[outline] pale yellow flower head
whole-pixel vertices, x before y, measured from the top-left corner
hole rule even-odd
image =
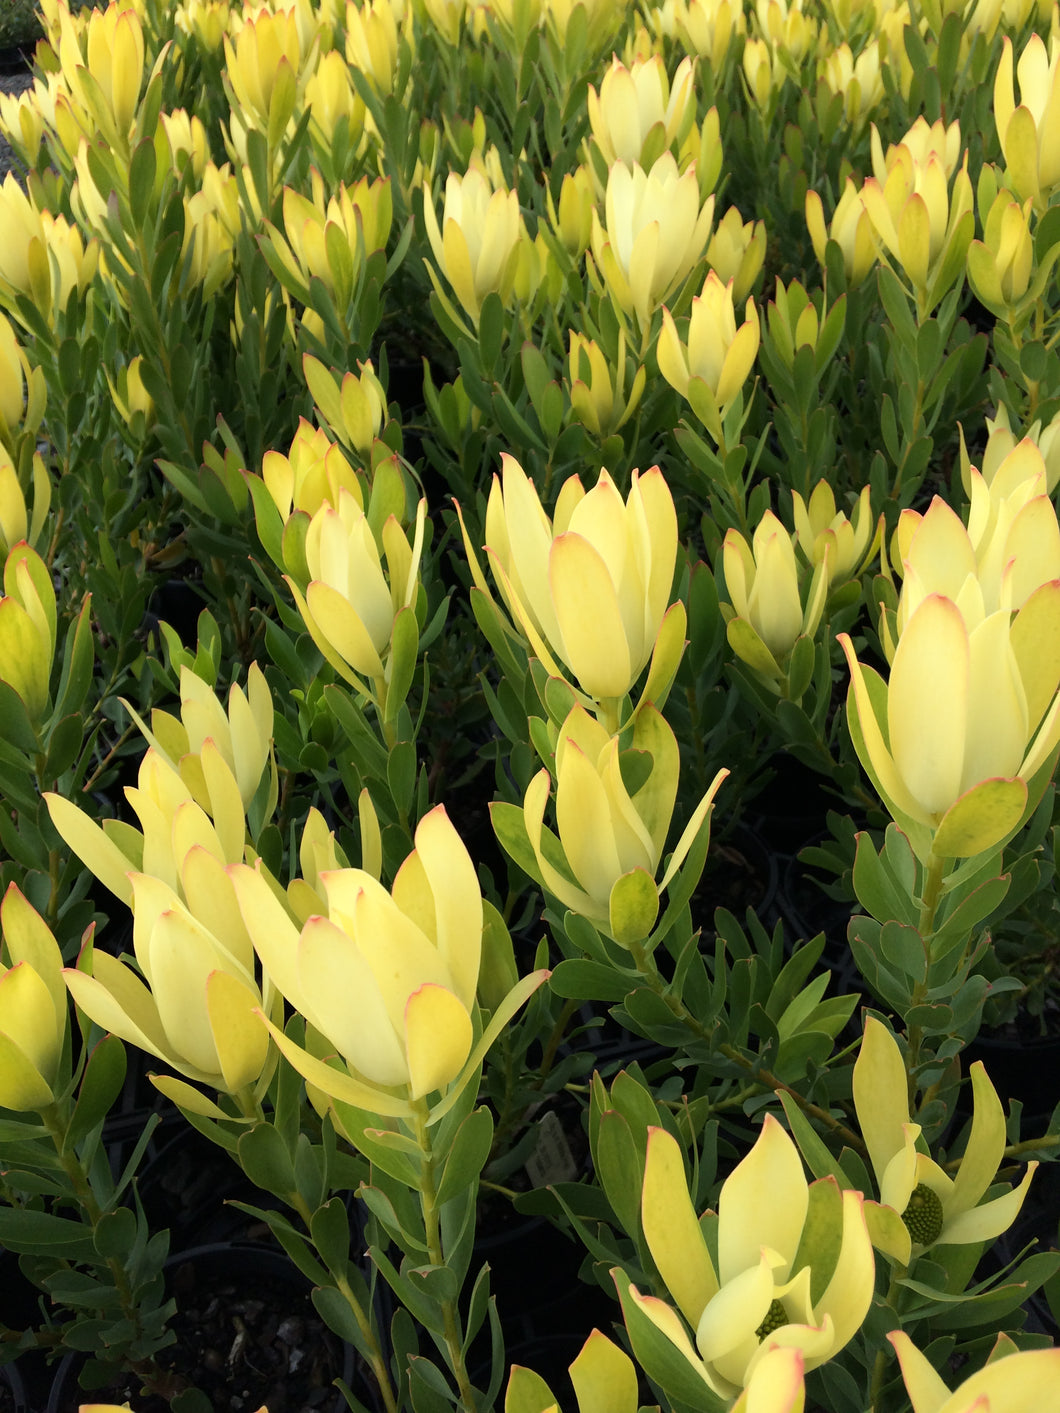
[[[577,477],[568,478],[561,490],[553,521],[543,510],[535,486],[512,456],[502,455],[502,477],[494,477],[486,514],[486,545],[494,574],[511,615],[529,641],[533,652],[554,675],[565,676],[561,662],[590,699],[620,699],[630,690],[651,657],[670,603],[677,548],[677,519],[671,495],[659,468],[633,474],[630,492],[625,501],[605,469],[588,493]]]
[[[20,698],[30,722],[35,728],[41,725],[48,713],[51,698],[50,682],[57,632],[55,591],[50,571],[39,554],[23,540],[11,547],[3,568],[3,594],[0,598],[0,676]]]
[[[184,33],[194,37],[203,48],[210,52],[216,52],[220,47],[229,22],[230,8],[228,0],[183,0],[174,13],[175,25]]]
[[[159,118],[167,139],[174,171],[181,172],[189,167],[197,182],[201,181],[209,154],[209,147],[205,129],[198,115],[189,115],[186,110],[180,109],[170,113],[160,113]]]
[[[265,453],[262,465],[262,478],[283,520],[287,520],[293,511],[301,511],[313,516],[326,501],[333,506],[337,504],[340,489],[346,489],[363,505],[363,495],[357,475],[344,456],[340,446],[330,440],[324,431],[302,418],[287,455],[272,449]]]
[[[291,575],[285,576],[312,638],[338,672],[364,691],[363,681],[374,683],[377,694],[384,695],[391,640],[396,615],[415,606],[419,590],[419,567],[426,513],[426,501],[419,501],[411,544],[395,515],[388,516],[377,541],[357,494],[340,485],[336,506],[325,501],[309,522],[304,551],[310,579],[304,596]]]
[[[680,173],[674,156],[666,150],[647,173],[636,163],[632,169],[618,162],[610,170],[606,191],[604,223],[593,209],[591,246],[593,259],[608,294],[625,314],[635,314],[642,330],[649,328],[654,310],[672,296],[702,258],[708,244],[714,208],[713,195],[701,203],[694,165]]]
[[[649,775],[631,794],[623,780],[618,737],[581,706],[576,704],[559,729],[555,755],[556,799],[556,834],[543,825],[550,789],[549,771],[541,770],[527,788],[523,804],[523,831],[535,857],[537,881],[565,907],[588,919],[624,947],[647,938],[658,916],[660,895],[675,876],[701,826],[712,811],[714,796],[729,772],[720,769],[682,835],[657,885],[655,881],[666,842],[679,783],[680,763],[678,743],[670,727],[650,703],[643,704],[634,718],[631,746],[650,767]],[[494,807],[493,816],[504,839],[504,811]]]
[[[51,930],[14,883],[9,885],[0,904],[2,943],[0,947],[0,1106],[17,1113],[45,1110],[59,1097],[60,1067],[68,1023],[68,1004],[62,979],[62,956]]]
[[[793,537],[771,510],[767,510],[755,531],[751,546],[735,528],[726,532],[721,555],[728,602],[723,605],[729,640],[734,651],[766,681],[783,681],[787,663],[798,637],[814,635],[823,615],[830,575],[829,564],[832,546],[826,543],[812,574],[800,574]]]
[[[849,46],[845,41],[819,64],[819,73],[831,91],[843,97],[845,118],[855,132],[860,131],[885,94],[881,71],[881,62],[878,42],[872,39],[855,58]]]
[[[1021,102],[1016,105],[1013,83],[1013,50],[1011,38],[1005,35],[994,87],[994,114],[998,137],[1004,155],[1008,177],[1021,201],[1031,200],[1038,211],[1044,210],[1060,182],[1060,35],[1053,34],[1048,46],[1039,34],[1033,33],[1028,39],[1016,66]]]
[[[384,94],[392,91],[397,71],[399,40],[398,20],[393,7],[388,0],[368,0],[363,5],[354,0],[346,0],[346,36],[345,51],[347,62],[362,72],[374,89]]]
[[[633,413],[638,405],[646,383],[646,370],[643,365],[638,366],[628,392],[626,388],[626,343],[624,333],[620,332],[617,358],[614,375],[603,352],[596,342],[571,329],[569,336],[569,389],[573,413],[598,439],[603,440],[621,428]]]
[[[842,252],[847,281],[852,288],[861,284],[878,259],[872,232],[872,224],[861,197],[852,179],[848,177],[829,228],[825,224],[823,204],[819,193],[811,189],[806,194],[806,220],[816,256],[820,265],[825,266],[827,241],[835,240]]]
[[[887,614],[881,621],[881,634],[892,661],[887,685],[856,661],[848,635],[839,635],[852,673],[847,715],[860,759],[891,814],[908,835],[918,856],[971,857],[995,846],[1013,833],[1036,800],[1029,787],[1039,771],[1049,767],[1060,739],[1060,654],[1050,646],[1060,640],[1060,531],[1045,489],[1044,463],[1031,442],[1023,442],[989,486],[973,472],[973,503],[967,531],[957,515],[937,497],[927,513],[902,512],[896,546],[906,575],[893,630]]]
[[[840,1192],[833,1177],[808,1185],[796,1146],[774,1116],[768,1113],[754,1147],[727,1177],[718,1202],[716,1265],[689,1195],[680,1146],[665,1129],[649,1127],[641,1203],[641,1221],[649,1250],[677,1310],[665,1301],[628,1289],[630,1301],[675,1347],[710,1390],[723,1399],[736,1399],[777,1347],[799,1350],[806,1371],[821,1365],[845,1347],[863,1323],[872,1301],[875,1265],[860,1192]],[[787,1379],[790,1409],[800,1406],[796,1390]],[[638,1331],[630,1329],[635,1354]]]
[[[733,37],[746,35],[746,21],[742,6],[731,0],[673,0],[673,28],[687,51],[709,63],[715,75],[719,74],[732,45]]]
[[[277,11],[261,8],[233,27],[234,38],[227,31],[223,36],[227,78],[235,100],[233,118],[238,115],[246,126],[268,132],[275,104],[284,102],[284,94],[289,74],[302,92],[313,67],[306,62],[312,42],[305,44],[300,32],[298,12],[293,8]]]
[[[105,10],[91,9],[75,23],[65,6],[59,6],[61,36],[58,48],[58,56],[65,80],[75,98],[90,114],[107,140],[126,150],[138,104],[145,64],[145,52],[142,19],[135,6],[115,2]]]
[[[949,1172],[916,1146],[922,1129],[909,1118],[907,1069],[896,1039],[882,1022],[869,1015],[853,1074],[853,1095],[858,1119],[876,1179],[881,1203],[900,1214],[904,1228],[888,1227],[894,1236],[886,1252],[903,1265],[909,1265],[910,1257],[936,1245],[953,1245],[994,1240],[1017,1218],[1037,1164],[1031,1161],[1019,1186],[986,1202],[982,1200],[993,1183],[1005,1149],[1005,1119],[1001,1103],[981,1061],[973,1063],[970,1072],[974,1102],[972,1126],[966,1150],[955,1172]]]
[[[481,161],[474,162],[463,177],[451,171],[446,182],[442,221],[439,225],[429,184],[424,184],[424,222],[436,264],[453,289],[463,309],[477,326],[483,300],[488,293],[496,292],[506,304],[513,292],[520,242],[527,238],[516,192],[492,185]]]
[[[803,553],[815,565],[827,559],[830,586],[841,584],[860,576],[879,547],[882,536],[883,516],[874,521],[871,510],[871,490],[865,486],[857,499],[852,518],[837,509],[833,489],[826,480],[820,480],[806,503],[797,491],[793,492],[793,508],[797,542]]]
[[[802,9],[802,0],[755,0],[754,10],[759,32],[775,58],[779,52],[785,54],[796,67],[816,48],[818,36],[818,22]]]
[[[764,221],[744,222],[741,214],[736,207],[730,207],[716,227],[707,248],[706,257],[712,269],[724,285],[732,281],[732,298],[734,303],[741,303],[747,299],[764,263],[767,241],[766,227]]]
[[[363,868],[326,869],[319,877],[327,908],[297,927],[260,873],[248,867],[230,870],[242,914],[264,968],[279,990],[343,1061],[341,1069],[331,1069],[269,1027],[281,1050],[307,1079],[335,1098],[381,1114],[407,1112],[408,1102],[447,1088],[459,1075],[472,1049],[474,1009],[481,953],[484,908],[474,865],[441,805],[422,818],[415,832],[415,850],[402,865],[389,892]]]
[[[1041,1413],[1055,1397],[1060,1371],[1060,1348],[1021,1350],[1005,1334],[999,1335],[984,1367],[964,1379],[952,1392],[931,1363],[903,1331],[892,1331],[887,1335],[898,1357],[903,1379],[915,1413]]]
[[[973,228],[973,199],[965,152],[962,167],[953,174],[961,133],[955,121],[947,130],[941,122],[931,126],[919,118],[899,145],[890,147],[885,158],[875,125],[872,130],[874,176],[865,182],[860,196],[879,243],[910,280],[922,315],[941,297],[950,281],[959,275]],[[954,251],[962,257],[958,266],[952,258]]]
[[[5,232],[0,248],[0,299],[10,300],[16,293],[28,296],[53,327],[58,312],[64,309],[74,288],[83,290],[94,277],[98,261],[98,246],[94,240],[85,247],[78,227],[70,225],[62,215],[54,216],[46,210],[39,211],[10,172],[0,188],[0,227]]]
[[[593,136],[607,165],[620,161],[630,166],[641,162],[646,140],[656,127],[661,127],[663,147],[682,140],[696,117],[692,61],[687,56],[678,67],[671,85],[661,57],[656,53],[648,60],[634,63],[628,68],[615,57],[598,90],[589,85],[587,97],[589,118]]]
[[[699,295],[692,299],[686,342],[682,342],[669,309],[663,309],[663,324],[656,349],[660,372],[677,391],[688,400],[707,423],[721,415],[741,391],[752,369],[760,343],[760,322],[756,304],[752,298],[747,299],[743,321],[738,330],[733,303],[733,279],[724,285],[714,270],[709,270]],[[701,412],[701,405],[706,394],[708,406]]]
[[[264,994],[256,979],[253,950],[222,863],[204,845],[193,845],[183,860],[181,897],[175,889],[147,873],[130,872],[133,942],[138,971],[102,950],[94,951],[90,971],[68,968],[63,975],[78,1008],[103,1028],[164,1061],[188,1079],[223,1092],[237,1093],[257,1083],[270,1057],[269,1036],[257,1015],[263,1009],[277,1016],[282,1005],[267,981]],[[171,1079],[161,1079],[158,1088],[194,1108],[203,1101],[196,1091]]]
[[[364,102],[357,94],[352,84],[348,62],[340,51],[332,50],[323,56],[306,85],[305,102],[311,114],[310,127],[315,140],[324,145],[330,145],[340,121],[346,119],[348,139],[355,144],[364,130],[366,110]]]

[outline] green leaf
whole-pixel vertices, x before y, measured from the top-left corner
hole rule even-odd
[[[76,1104],[64,1139],[63,1150],[65,1154],[74,1151],[95,1128],[103,1122],[121,1092],[126,1074],[126,1052],[122,1042],[116,1035],[107,1035],[92,1049],[82,1080]]]
[[[94,1244],[99,1255],[105,1259],[114,1258],[127,1258],[132,1250],[137,1236],[137,1219],[134,1213],[127,1208],[121,1208],[101,1216],[95,1227]]]
[[[405,1276],[396,1270],[384,1251],[380,1247],[373,1246],[368,1249],[368,1255],[402,1303],[417,1322],[427,1330],[439,1334],[444,1331],[444,1318],[441,1310],[435,1302],[424,1293],[422,1282],[414,1284]]]
[[[0,738],[5,744],[29,755],[35,755],[39,749],[39,744],[24,703],[16,691],[7,681],[0,679]],[[27,773],[31,770],[27,761]]]
[[[143,228],[153,191],[156,172],[156,155],[152,138],[146,138],[134,148],[129,168],[129,189],[130,211],[135,229],[139,230]]]
[[[341,1197],[336,1196],[312,1213],[310,1221],[310,1234],[321,1259],[332,1272],[340,1275],[345,1271],[350,1259],[350,1231],[349,1220],[345,1204]]]
[[[253,506],[258,537],[265,551],[276,566],[282,570],[286,568],[283,556],[283,536],[284,524],[278,508],[270,492],[261,478],[253,475],[247,475],[246,480]]]
[[[324,1202],[327,1191],[326,1159],[325,1148],[312,1142],[306,1134],[299,1134],[296,1140],[294,1167],[298,1193],[309,1208],[313,1211]],[[329,1128],[328,1132],[334,1135],[334,1130]]]
[[[315,1286],[311,1294],[314,1306],[328,1327],[346,1343],[357,1349],[366,1358],[369,1354],[369,1344],[349,1300],[337,1289],[329,1284]]]
[[[880,934],[880,948],[882,956],[900,976],[909,980],[915,986],[922,984],[927,979],[928,958],[922,937],[915,927],[895,922],[885,922]]]
[[[18,1253],[55,1252],[69,1259],[91,1258],[95,1252],[91,1229],[76,1220],[30,1210],[0,1207],[0,1244]]]
[[[800,1109],[792,1094],[781,1090],[779,1095],[791,1132],[800,1151],[815,1178],[834,1177],[843,1189],[851,1188],[852,1184],[839,1163],[832,1155]]]
[[[90,600],[86,597],[72,631],[67,631],[63,653],[63,662],[59,684],[56,694],[55,717],[62,717],[70,713],[79,713],[84,705],[92,678],[94,658],[94,647],[90,609]]]
[[[297,1181],[290,1153],[280,1133],[270,1123],[259,1123],[239,1137],[237,1149],[240,1164],[253,1185],[282,1198],[287,1198],[297,1190]]]
[[[619,945],[627,947],[646,938],[652,930],[659,913],[659,894],[653,877],[642,867],[638,867],[620,876],[612,887],[609,899],[609,918],[611,934]]]
[[[640,1241],[640,1204],[645,1162],[644,1152],[639,1151],[626,1117],[612,1108],[600,1115],[593,1156],[597,1176],[611,1206],[629,1236]]]
[[[1018,826],[1027,804],[1028,795],[1026,783],[1018,777],[1014,779],[987,779],[967,790],[945,813],[935,834],[934,851],[940,857],[968,858],[996,847],[1010,831]]]
[[[419,1173],[405,1150],[392,1145],[386,1141],[391,1135],[385,1130],[380,1130],[380,1117],[333,1098],[332,1108],[337,1125],[346,1138],[375,1166],[392,1178],[415,1190],[419,1184]]]
[[[415,609],[406,605],[396,615],[393,622],[389,663],[389,678],[386,691],[384,719],[388,723],[393,722],[404,705],[416,673],[419,642],[419,632]]]
[[[595,1000],[607,1003],[620,1002],[637,983],[636,974],[624,973],[618,968],[596,961],[578,958],[560,961],[552,971],[549,984],[555,994],[566,999],[581,1000]]]
[[[457,1395],[451,1390],[434,1364],[424,1356],[414,1356],[408,1361],[409,1387],[414,1413],[452,1413],[459,1403]]]
[[[386,777],[391,796],[397,809],[406,815],[411,811],[415,789],[417,763],[415,741],[398,741],[390,750],[386,771]]]
[[[791,1269],[800,1270],[805,1266],[810,1267],[811,1277],[810,1299],[815,1303],[820,1300],[835,1270],[839,1257],[843,1234],[842,1193],[838,1179],[827,1177],[810,1184],[809,1190],[809,1203],[797,1251]]]
[[[84,738],[83,722],[79,714],[71,714],[58,719],[54,717],[48,734],[47,755],[43,775],[50,781],[56,781],[73,765],[81,750]]]
[[[490,1112],[484,1105],[468,1115],[460,1125],[444,1167],[436,1198],[439,1207],[462,1192],[477,1181],[489,1156],[493,1138],[493,1120]]]
[[[494,374],[499,359],[505,331],[505,317],[503,304],[499,295],[494,291],[490,291],[483,301],[479,319],[478,346],[482,371],[488,378]]]

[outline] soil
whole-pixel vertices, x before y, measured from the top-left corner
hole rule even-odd
[[[313,1413],[347,1407],[344,1397],[331,1385],[336,1377],[352,1378],[352,1367],[345,1362],[346,1351],[316,1313],[307,1287],[282,1255],[238,1247],[212,1248],[205,1257],[192,1253],[172,1270],[171,1287],[179,1307],[170,1324],[177,1342],[156,1357],[170,1384],[165,1398],[157,1392],[144,1392],[141,1380],[133,1375],[88,1395],[77,1385],[71,1369],[60,1393],[59,1380],[47,1413],[75,1413],[82,1401],[130,1403],[141,1413],[169,1413],[170,1407],[189,1413],[212,1409],[216,1413],[253,1413],[264,1405],[272,1413]]]

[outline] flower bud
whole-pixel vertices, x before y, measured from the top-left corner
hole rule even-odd
[[[581,706],[575,706],[559,730],[555,756],[557,835],[546,829],[543,822],[550,786],[548,771],[543,769],[530,783],[523,802],[522,829],[534,853],[539,881],[565,907],[573,910],[625,946],[645,940],[657,919],[660,895],[673,878],[712,807],[714,795],[729,772],[719,771],[669,862],[661,882],[655,883],[677,794],[680,760],[677,741],[670,727],[650,703],[643,704],[634,720],[631,749],[651,765],[647,779],[630,795],[623,778],[619,740]],[[509,806],[492,812],[502,843],[513,825]],[[564,860],[569,880],[554,864],[558,858]]]
[[[824,553],[805,586],[801,583],[792,537],[772,511],[767,511],[755,531],[751,547],[735,528],[726,532],[722,548],[722,562],[726,589],[730,602],[721,607],[728,624],[728,641],[737,655],[767,681],[778,682],[784,680],[787,661],[798,637],[814,635],[822,617],[829,582],[828,553]]]
[[[711,268],[723,284],[733,283],[732,298],[735,303],[741,303],[748,298],[764,262],[767,241],[765,223],[761,221],[744,223],[741,215],[736,207],[730,207],[715,229],[707,248],[706,257]]]
[[[971,241],[967,256],[968,279],[974,294],[985,306],[1003,317],[1028,291],[1034,268],[1034,244],[1031,228],[1032,201],[1029,197],[1022,205],[1012,200],[1008,192],[1000,190],[985,217],[983,241]]]
[[[634,63],[628,68],[615,57],[601,84],[599,92],[590,84],[587,95],[588,111],[593,138],[608,168],[617,161],[630,166],[642,163],[645,146],[651,134],[658,128],[661,147],[668,148],[681,141],[695,120],[692,59],[686,56],[679,65],[671,85],[661,55],[655,54],[647,61]]]
[[[1010,36],[1004,36],[994,87],[994,115],[998,137],[1005,159],[1007,175],[1021,202],[1030,200],[1039,213],[1047,208],[1053,193],[1060,184],[1060,43],[1053,37],[1048,51],[1040,33],[1031,33],[1016,66],[1020,89],[1020,106],[1016,107],[1013,80],[1013,48]]]
[[[623,313],[636,316],[642,332],[649,328],[655,309],[672,296],[703,257],[709,240],[714,207],[713,195],[701,204],[694,164],[680,174],[673,154],[666,150],[647,173],[636,163],[632,169],[618,162],[610,170],[605,201],[606,228],[593,210],[591,243],[593,260],[609,296]]]
[[[592,230],[592,216],[594,205],[593,185],[589,168],[583,165],[563,176],[557,210],[553,203],[550,188],[545,188],[551,227],[573,259],[579,259],[589,246]]]
[[[0,907],[3,944],[0,965],[0,1107],[15,1112],[44,1110],[54,1103],[68,1022],[68,1004],[62,977],[61,952],[48,926],[13,882],[8,887]]]
[[[827,241],[835,240],[841,249],[848,286],[854,288],[861,284],[876,262],[877,254],[872,232],[872,223],[852,179],[848,177],[844,190],[832,219],[830,229],[825,225],[822,200],[815,190],[808,190],[806,197],[806,221],[816,256],[821,267],[825,267]]]
[[[578,477],[569,477],[562,488],[553,523],[542,508],[535,487],[513,456],[502,455],[502,478],[494,477],[486,514],[486,548],[505,603],[537,656],[554,676],[565,676],[557,656],[590,699],[620,699],[633,687],[659,640],[670,599],[677,548],[677,520],[672,498],[659,468],[633,473],[630,494],[625,503],[606,470],[602,470],[596,486],[586,494]]]
[[[624,333],[620,331],[616,375],[613,379],[605,356],[597,344],[571,329],[569,356],[570,399],[574,413],[587,429],[601,441],[620,429],[637,408],[646,382],[646,369],[641,365],[637,367],[628,396],[625,392],[626,366],[626,346]]]
[[[883,514],[875,522],[872,517],[870,487],[864,487],[856,503],[852,521],[841,511],[837,511],[833,490],[827,481],[821,480],[814,489],[807,505],[797,491],[793,491],[793,511],[798,546],[814,566],[827,562],[829,590],[861,576],[880,547],[884,524]]]
[[[3,578],[4,595],[0,600],[0,680],[6,681],[21,699],[31,723],[39,728],[47,713],[50,695],[50,679],[56,641],[56,602],[50,571],[37,552],[23,541],[16,544],[6,556]]]
[[[712,269],[707,275],[700,295],[692,299],[686,342],[681,341],[673,316],[664,307],[662,328],[657,347],[659,370],[667,381],[690,403],[698,416],[717,438],[720,430],[720,419],[729,405],[739,396],[753,366],[760,342],[760,325],[757,307],[752,298],[747,301],[744,321],[737,331],[733,303],[733,282],[724,285]]]

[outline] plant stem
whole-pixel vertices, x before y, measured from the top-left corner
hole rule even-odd
[[[889,1355],[887,1346],[883,1345],[878,1351],[874,1362],[870,1390],[869,1413],[876,1413],[877,1404],[882,1388]],[[896,1299],[899,1289],[898,1283],[907,1273],[908,1267],[896,1265],[892,1271],[886,1298],[886,1304],[896,1311]]]
[[[344,1273],[333,1269],[317,1246],[313,1243],[318,1255],[332,1276],[335,1286],[351,1310],[365,1343],[368,1361],[387,1413],[397,1413],[398,1403],[391,1380],[389,1367],[376,1335],[370,1313],[362,1306]],[[286,1194],[286,1201],[297,1212],[305,1227],[307,1233],[311,1233],[311,1222],[312,1212],[300,1193],[295,1191]]]
[[[720,1053],[742,1067],[760,1088],[767,1089],[778,1095],[782,1093],[789,1095],[802,1111],[820,1122],[837,1138],[864,1156],[868,1153],[862,1137],[827,1110],[813,1103],[770,1071],[757,1065],[755,1060],[726,1042],[716,1047]],[[655,965],[653,958],[647,956],[641,944],[632,944],[630,951],[639,973],[654,993],[660,997],[676,1018],[698,1038],[709,1043],[713,1042],[713,1032],[704,1026],[682,1001],[673,995]]]
[[[948,861],[935,855],[933,851],[929,855],[921,897],[921,903],[917,929],[923,942],[927,962],[930,963],[931,941],[934,932],[936,914]],[[919,1065],[923,1034],[922,1026],[915,1022],[908,1025],[908,1043],[907,1068],[909,1079],[909,1096],[910,1112],[915,1106],[915,1072]],[[915,985],[910,1005],[910,1011],[922,1004],[926,996],[928,984],[926,979]]]
[[[423,1158],[419,1189],[429,1264],[440,1268],[446,1264],[442,1245],[440,1227],[440,1211],[437,1205],[436,1163],[431,1134],[428,1124],[429,1112],[426,1100],[420,1099],[412,1104],[415,1136]],[[439,1299],[443,1322],[443,1332],[449,1366],[457,1382],[461,1409],[466,1413],[477,1413],[475,1400],[465,1362],[457,1301],[452,1296]]]

